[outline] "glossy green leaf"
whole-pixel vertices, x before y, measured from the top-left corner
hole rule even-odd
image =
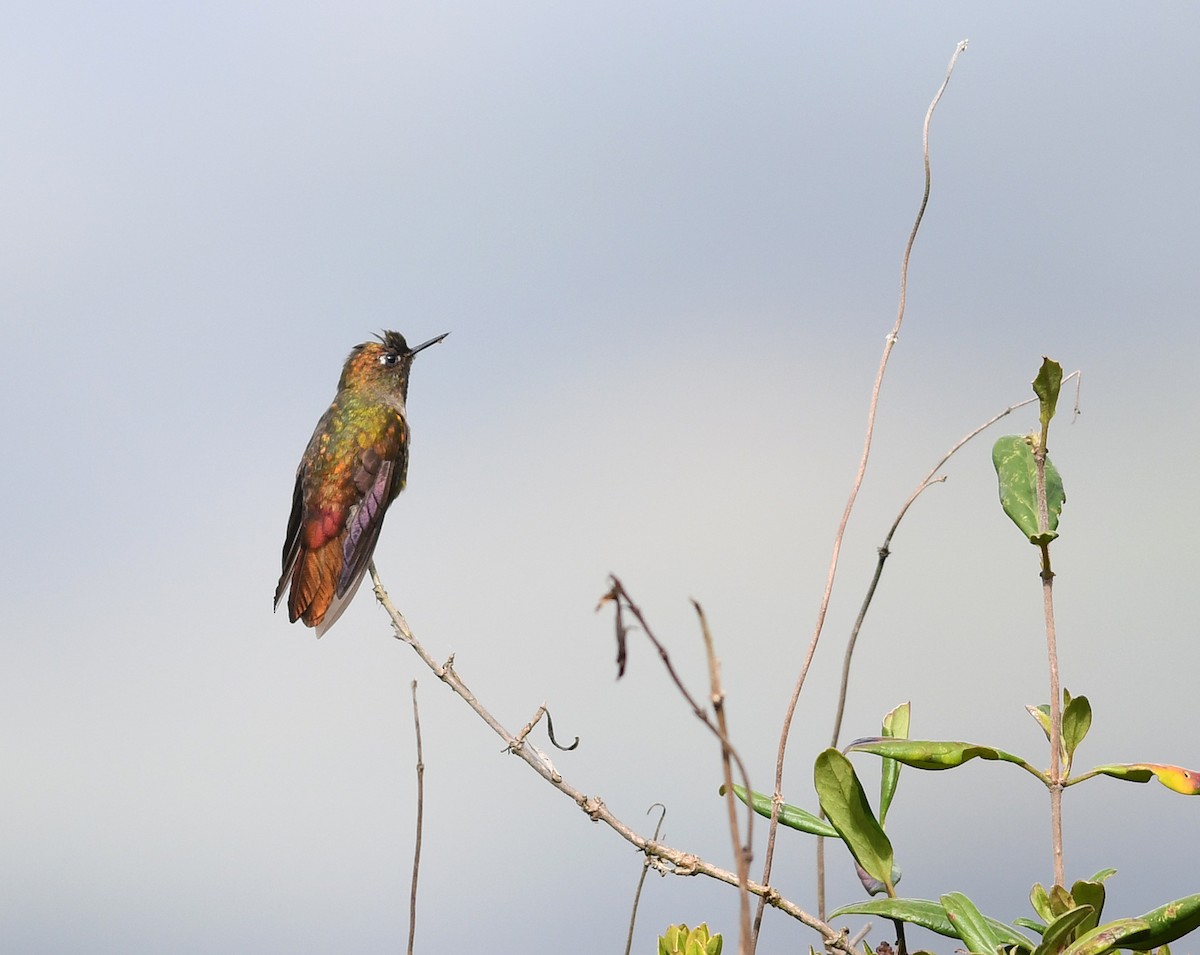
[[[1068,701],[1064,707],[1062,714],[1062,742],[1068,766],[1073,758],[1076,749],[1086,736],[1090,728],[1092,720],[1092,711],[1088,699],[1084,696],[1078,696]]]
[[[1090,704],[1085,697],[1072,698],[1068,691],[1064,689],[1063,695],[1061,742],[1061,757],[1063,765],[1068,773],[1076,749],[1086,735],[1090,728],[1092,716]],[[1025,708],[1040,726],[1047,740],[1051,739],[1051,729],[1050,708],[1048,704],[1029,705]]]
[[[1120,780],[1141,783],[1145,783],[1154,777],[1154,773],[1142,764],[1113,764],[1094,768],[1091,772],[1095,774],[1107,775]]]
[[[829,915],[830,922],[845,915],[865,915],[902,921],[913,924],[950,938],[960,938],[945,909],[941,903],[923,899],[897,899],[888,898],[860,902],[841,907]],[[999,921],[984,917],[991,931],[1007,947],[1016,947],[1024,951],[1031,951],[1033,946],[1029,939],[1011,927]]]
[[[1042,936],[1046,929],[1046,925],[1039,921],[1022,917],[1013,920],[1013,925],[1029,929]]]
[[[1063,376],[1061,365],[1043,355],[1043,362],[1037,376],[1033,382],[1033,389],[1039,400],[1040,410],[1039,419],[1044,434],[1055,413]]]
[[[1049,924],[1055,917],[1050,904],[1048,893],[1041,883],[1034,883],[1030,893],[1030,904],[1045,924]]]
[[[1128,939],[1149,928],[1147,923],[1140,919],[1120,919],[1100,926],[1081,936],[1064,951],[1062,955],[1100,955],[1115,948],[1129,948]]]
[[[928,770],[943,770],[957,767],[975,758],[1010,762],[1031,769],[1025,761],[1019,757],[993,747],[958,741],[935,741],[890,739],[883,737],[871,737],[854,741],[847,748],[847,752],[863,752],[895,760],[916,768]]]
[[[1200,894],[1196,894],[1168,903],[1140,916],[1140,920],[1147,923],[1146,932],[1125,936],[1120,947],[1143,951],[1169,944],[1200,927]]]
[[[669,926],[664,935],[659,937],[659,955],[721,955],[723,940],[720,934],[710,935],[706,922],[690,930],[686,924]]]
[[[1074,941],[1079,927],[1088,920],[1095,918],[1095,910],[1090,906],[1079,906],[1065,913],[1053,921],[1045,930],[1042,941],[1034,951],[1034,955],[1059,955],[1068,945]]]
[[[788,827],[815,835],[833,838],[840,838],[839,833],[829,823],[815,815],[795,806],[784,804],[780,808],[779,822]],[[753,792],[751,805],[755,813],[769,819],[772,812],[772,797],[758,792]],[[744,805],[747,800],[746,790],[742,785],[734,784],[733,789],[736,796]],[[720,789],[721,796],[726,793],[723,785]]]
[[[1089,920],[1081,924],[1079,928],[1079,934],[1089,931],[1097,926],[1102,915],[1106,899],[1106,891],[1102,883],[1095,881],[1081,881],[1076,881],[1071,890],[1071,895],[1078,906],[1090,906],[1094,911],[1094,916]]]
[[[1045,465],[1048,523],[1046,532],[1042,533],[1038,525],[1037,478],[1033,451],[1026,437],[1009,435],[999,438],[993,446],[993,462],[998,478],[1000,499],[1004,511],[1034,545],[1047,544],[1058,536],[1056,529],[1066,497],[1060,476],[1048,456]]]
[[[1112,876],[1116,874],[1117,870],[1114,868],[1109,867],[1100,870],[1087,881],[1102,883]]]
[[[814,767],[814,784],[823,810],[829,821],[846,843],[858,864],[873,878],[890,885],[893,863],[893,850],[891,844],[868,804],[865,794],[849,760],[835,749],[829,748],[818,755]]]
[[[993,955],[1004,942],[969,898],[962,893],[952,892],[941,896],[941,902],[958,936],[964,943],[970,952],[982,955]]]
[[[879,817],[881,826],[886,824],[886,817],[897,787],[901,763],[891,759],[883,759],[881,767],[881,793]],[[886,738],[908,739],[911,703],[906,702],[891,710],[884,718],[882,728],[882,736]]]

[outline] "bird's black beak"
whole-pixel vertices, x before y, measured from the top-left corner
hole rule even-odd
[[[451,333],[447,332],[433,338],[415,347],[410,349],[408,353],[410,357],[423,350],[424,349],[440,342]]]

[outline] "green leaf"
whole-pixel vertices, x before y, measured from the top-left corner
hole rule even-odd
[[[1043,362],[1037,376],[1032,384],[1034,392],[1039,397],[1040,413],[1039,417],[1042,433],[1046,432],[1049,422],[1054,416],[1063,378],[1061,365],[1043,355]]]
[[[1031,889],[1030,898],[1030,902],[1035,911],[1044,922],[1048,924],[1054,920],[1054,914],[1051,908],[1048,894],[1042,883],[1035,883]]]
[[[1027,928],[1042,936],[1046,930],[1046,925],[1039,921],[1022,917],[1013,920],[1013,924],[1020,927]]]
[[[1034,955],[1057,955],[1075,939],[1076,929],[1089,919],[1094,919],[1096,913],[1094,908],[1084,905],[1070,910],[1053,921],[1045,930],[1042,943],[1035,949]]]
[[[1145,783],[1154,777],[1154,773],[1142,764],[1113,764],[1094,768],[1091,773],[1107,775],[1120,780],[1141,783]]]
[[[1043,534],[1038,525],[1037,485],[1036,464],[1029,438],[1011,435],[998,438],[993,447],[993,463],[998,476],[1000,500],[1004,511],[1032,543],[1040,546],[1056,539],[1059,517],[1066,499],[1061,478],[1050,459],[1046,458],[1045,469],[1048,521],[1047,531]]]
[[[1085,697],[1072,698],[1069,692],[1063,689],[1063,697],[1061,742],[1061,758],[1066,771],[1069,772],[1075,750],[1086,735],[1090,728],[1092,715],[1090,705]],[[1050,706],[1046,704],[1036,705],[1027,705],[1026,709],[1042,729],[1047,741],[1051,736]]]
[[[968,897],[961,893],[953,892],[941,896],[941,902],[958,936],[964,943],[970,952],[991,955],[1003,944],[1003,940],[992,930],[986,919]]]
[[[879,817],[881,826],[886,824],[886,817],[897,787],[901,764],[894,760],[884,759],[881,766],[881,795]],[[891,710],[884,718],[882,728],[882,736],[886,738],[895,738],[906,739],[909,733],[910,713],[911,704],[906,702]]]
[[[1057,885],[1053,885],[1049,891],[1049,896],[1051,909],[1056,919],[1057,918],[1075,908],[1075,901],[1069,892],[1063,886]]]
[[[888,898],[860,902],[841,907],[829,915],[829,921],[851,914],[865,915],[898,920],[913,924],[950,938],[960,938],[945,909],[941,903],[922,899],[899,899]],[[984,917],[990,929],[1007,947],[1015,947],[1027,952],[1032,950],[1033,946],[1029,939],[1004,923]]]
[[[1129,948],[1129,938],[1136,935],[1148,927],[1148,923],[1140,919],[1120,919],[1100,926],[1081,936],[1072,944],[1064,950],[1063,955],[1100,955],[1117,947]]]
[[[1200,927],[1200,894],[1196,894],[1168,903],[1142,915],[1139,920],[1147,923],[1146,931],[1127,936],[1121,942],[1121,947],[1142,951],[1168,944]]]
[[[823,811],[847,845],[858,864],[872,877],[890,886],[893,863],[893,848],[870,808],[861,785],[848,759],[835,749],[829,748],[818,755],[814,767],[814,783]]]
[[[1117,870],[1111,867],[1100,870],[1087,881],[1102,883],[1112,876],[1116,874]]]
[[[664,935],[659,937],[658,955],[720,955],[724,938],[719,934],[710,936],[706,922],[689,931],[687,924],[673,925],[669,926]]]
[[[1078,746],[1086,736],[1090,728],[1092,720],[1092,713],[1089,701],[1086,697],[1080,696],[1067,700],[1062,713],[1062,744],[1068,769]]]
[[[795,806],[784,804],[780,808],[779,822],[785,826],[815,835],[833,838],[840,838],[839,833],[829,823],[815,815]],[[772,811],[772,797],[758,792],[753,792],[751,805],[755,813],[769,819]],[[744,787],[734,783],[733,789],[736,796],[744,805],[747,800],[747,795]],[[721,796],[726,793],[723,785],[720,789]]]
[[[1094,881],[1081,881],[1075,882],[1070,893],[1078,906],[1090,906],[1095,913],[1092,919],[1080,925],[1079,934],[1089,931],[1097,926],[1102,915],[1107,893],[1102,883]]]
[[[1011,762],[1033,771],[1029,764],[1020,757],[992,747],[960,741],[936,741],[889,739],[882,736],[856,740],[847,747],[847,752],[863,752],[895,760],[916,768],[928,770],[942,770],[954,768],[976,758]]]

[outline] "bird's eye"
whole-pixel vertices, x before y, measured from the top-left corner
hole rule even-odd
[[[393,352],[386,352],[380,355],[379,360],[380,364],[384,365],[391,366],[396,364],[399,356]]]

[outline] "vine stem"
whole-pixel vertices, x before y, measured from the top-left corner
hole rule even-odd
[[[780,810],[783,804],[782,783],[787,745],[797,705],[821,635],[831,596],[845,531],[864,477],[870,452],[880,392],[889,357],[897,341],[905,313],[908,266],[915,240],[928,203],[931,186],[931,170],[929,156],[929,130],[932,116],[949,82],[959,55],[966,49],[967,41],[963,40],[956,45],[944,78],[927,111],[923,126],[924,185],[923,196],[903,253],[897,318],[887,337],[873,386],[869,405],[867,426],[861,458],[844,511],[836,532],[827,578],[812,637],[786,710],[778,744],[772,812],[767,836],[762,883],[769,884]],[[760,898],[754,922],[754,944],[758,940],[766,902]],[[818,876],[818,913],[824,913],[823,876]]]

